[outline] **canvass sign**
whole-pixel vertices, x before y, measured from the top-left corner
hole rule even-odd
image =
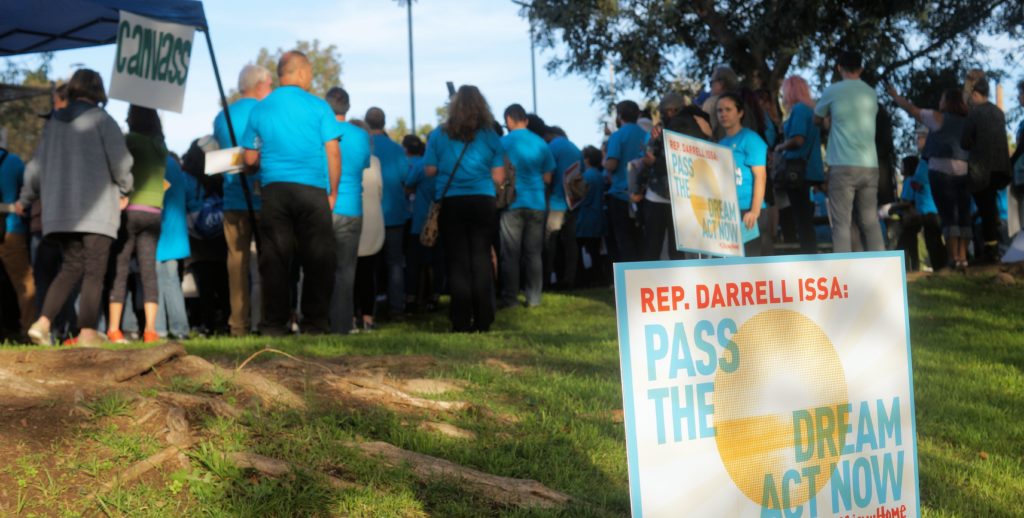
[[[723,256],[743,256],[743,237],[739,206],[737,201],[735,168],[731,151],[727,148],[671,131],[664,130],[665,149],[675,236],[679,250]]]
[[[109,96],[146,107],[181,112],[188,73],[194,32],[194,27],[160,21],[120,10],[120,18],[117,34],[117,48]]]
[[[913,392],[903,257],[898,251],[860,254],[615,264],[615,284],[632,512],[636,518],[683,516],[902,518],[920,516]]]

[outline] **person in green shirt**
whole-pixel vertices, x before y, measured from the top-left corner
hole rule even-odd
[[[168,151],[166,147],[159,117],[155,109],[131,105],[127,117],[129,132],[126,136],[126,145],[133,158],[132,174],[135,187],[122,214],[122,230],[113,250],[116,255],[114,281],[110,291],[108,337],[112,342],[122,343],[126,341],[120,328],[126,294],[127,279],[132,256],[136,256],[142,282],[145,322],[143,341],[150,344],[159,340],[155,325],[158,308],[158,284],[156,270],[156,250],[161,228],[161,217],[165,186],[164,178]]]

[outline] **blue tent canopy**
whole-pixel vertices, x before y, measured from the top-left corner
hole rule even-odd
[[[204,31],[208,28],[201,0],[0,0],[0,56],[61,50],[116,43],[117,24],[119,19],[118,11],[122,10],[164,21],[193,26]]]

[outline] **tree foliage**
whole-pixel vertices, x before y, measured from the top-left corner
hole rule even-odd
[[[706,78],[718,63],[731,65],[750,87],[766,87],[777,93],[784,78],[794,70],[811,70],[820,85],[832,78],[830,57],[843,48],[859,49],[865,56],[866,80],[885,78],[906,85],[915,71],[924,68],[958,68],[970,63],[986,49],[981,36],[1021,34],[1024,21],[1024,3],[1019,0],[866,0],[862,1],[834,0],[534,0],[522,4],[522,13],[534,25],[537,44],[553,49],[560,40],[564,51],[548,64],[550,70],[581,74],[594,80],[600,94],[608,96],[608,82],[602,79],[609,62],[622,74],[615,80],[621,85],[637,87],[649,94],[657,93],[673,80]]]
[[[404,117],[398,117],[392,127],[386,129],[386,132],[391,139],[397,142],[401,143],[403,137],[411,133],[408,123]],[[430,124],[423,124],[416,129],[415,134],[425,141],[429,133],[434,130],[434,126]]]
[[[48,95],[0,103],[0,127],[7,128],[7,148],[27,161],[33,154],[41,134],[45,120],[41,115],[47,114],[51,108],[51,101]],[[48,75],[53,54],[45,53],[30,59],[39,61],[36,65],[29,65],[25,62],[13,59],[7,59],[4,67],[0,72],[0,83],[37,87],[49,87]]]
[[[297,50],[304,53],[311,62],[313,70],[313,80],[311,93],[322,98],[330,88],[341,85],[342,59],[341,54],[336,45],[332,44],[322,48],[318,38],[311,41],[300,40],[290,49],[277,48],[273,53],[266,48],[261,48],[255,60],[250,62],[265,67],[272,73],[274,89],[279,86],[279,80],[276,73],[278,60],[286,51]],[[240,94],[236,89],[232,88],[229,97],[229,103],[236,101]]]

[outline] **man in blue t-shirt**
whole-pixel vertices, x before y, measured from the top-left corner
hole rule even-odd
[[[500,220],[502,292],[498,307],[508,307],[516,304],[520,283],[521,264],[525,270],[524,290],[528,307],[540,305],[543,280],[543,238],[547,205],[546,185],[550,185],[556,164],[548,145],[542,138],[529,131],[527,113],[520,104],[511,104],[503,114],[509,133],[501,141],[509,162],[515,171],[516,200],[501,214]]]
[[[878,159],[875,143],[876,118],[878,107],[876,91],[860,79],[862,71],[862,59],[860,53],[844,51],[838,56],[837,69],[843,80],[826,87],[814,110],[814,123],[828,130],[827,162],[829,166],[827,182],[832,226],[834,252],[850,252],[852,245],[852,217],[856,209],[859,226],[865,237],[865,249],[869,251],[884,250],[884,244],[877,212],[877,195],[879,178]]]
[[[16,292],[19,307],[21,332],[25,334],[36,318],[35,295],[35,285],[29,252],[28,233],[28,225],[25,219],[12,213],[4,217],[5,235],[0,245],[0,260]],[[18,200],[23,181],[24,164],[20,157],[0,146],[0,201],[6,204],[12,204]]]
[[[611,184],[608,192],[607,207],[611,236],[618,252],[617,257],[612,259],[616,262],[626,262],[640,259],[639,246],[641,235],[635,221],[635,215],[632,210],[628,188],[628,162],[644,156],[648,134],[636,124],[640,111],[638,104],[629,100],[620,102],[616,107],[618,128],[608,139],[604,167],[610,176]]]
[[[335,272],[335,252],[331,212],[334,208],[341,172],[341,160],[338,139],[343,132],[327,102],[307,92],[312,84],[312,67],[307,57],[299,51],[288,51],[281,57],[277,69],[281,86],[252,109],[241,145],[245,148],[245,166],[260,169],[263,201],[260,227],[264,245],[259,258],[264,311],[261,330],[265,336],[280,336],[287,332],[291,314],[289,281],[294,260],[301,267],[304,275],[302,298],[302,329],[310,334],[328,332],[328,312]]]
[[[388,304],[391,318],[400,318],[405,310],[405,293],[404,280],[405,260],[403,248],[406,223],[408,219],[408,204],[404,188],[404,182],[409,170],[409,163],[403,148],[392,140],[385,132],[385,113],[380,108],[372,107],[366,112],[365,121],[369,128],[372,142],[372,153],[380,160],[383,192],[382,209],[385,222],[385,232],[384,255],[388,271],[387,288]]]
[[[253,281],[258,283],[258,275],[250,275],[251,250],[253,230],[249,214],[250,203],[254,213],[260,210],[260,198],[258,194],[259,174],[224,174],[223,218],[224,234],[227,246],[227,265],[231,312],[228,322],[232,336],[244,336],[250,332],[251,324],[250,276]],[[240,139],[247,127],[250,113],[257,103],[271,93],[272,77],[266,68],[256,65],[245,65],[239,76],[238,88],[241,98],[230,105],[227,111],[231,120],[230,130],[223,110],[213,122],[214,136],[222,150],[239,145]],[[248,187],[248,201],[245,191]]]
[[[570,210],[566,197],[565,186],[566,173],[582,174],[583,168],[582,160],[583,156],[579,148],[568,139],[564,131],[558,127],[547,126],[539,116],[530,113],[528,128],[546,141],[555,161],[555,168],[551,184],[548,211],[546,219],[544,250],[544,286],[550,285],[552,271],[556,279],[554,286],[560,289],[569,289],[574,285],[578,258],[578,246],[576,240],[576,221],[577,209]]]
[[[339,143],[342,157],[342,170],[333,215],[333,226],[336,261],[334,288],[330,306],[330,325],[332,333],[347,334],[353,331],[354,299],[354,283],[363,219],[362,194],[363,171],[370,166],[371,148],[370,136],[365,130],[345,120],[351,104],[349,94],[342,87],[332,87],[325,97],[342,129]]]

